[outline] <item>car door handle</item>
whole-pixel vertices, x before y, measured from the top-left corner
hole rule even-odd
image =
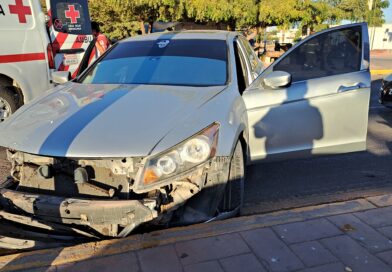
[[[347,92],[347,91],[351,91],[363,88],[366,88],[367,87],[366,84],[362,83],[360,83],[350,86],[343,86],[343,85],[338,88],[338,93]]]

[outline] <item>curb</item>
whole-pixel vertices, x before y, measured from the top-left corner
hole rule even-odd
[[[225,221],[219,221],[206,224],[201,224],[185,227],[181,227],[157,231],[145,234],[134,235],[127,238],[94,242],[68,247],[52,249],[48,249],[16,254],[0,257],[0,271],[12,271],[45,268],[62,265],[120,254],[128,252],[186,241],[232,233],[277,225],[302,221],[335,215],[364,211],[374,209],[381,207],[392,206],[392,195],[375,196],[364,199],[364,198],[349,201],[333,203],[281,211],[266,214],[247,216],[229,219]]]
[[[381,70],[373,69],[375,70],[371,70],[371,74],[374,75],[385,75],[392,74],[392,69],[379,69]]]

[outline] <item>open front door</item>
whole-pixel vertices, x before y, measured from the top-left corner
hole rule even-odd
[[[316,34],[302,41],[284,55],[262,73],[258,79],[246,90],[243,96],[247,108],[249,125],[249,139],[251,160],[268,159],[283,159],[297,157],[306,157],[325,154],[334,154],[364,150],[366,149],[366,142],[371,80],[369,69],[369,45],[367,24],[353,24],[330,29]]]
[[[79,66],[83,59],[85,53],[90,44],[93,39],[91,27],[91,23],[88,8],[88,0],[47,0],[48,9],[48,13],[50,17],[49,28],[55,61],[56,70],[63,71],[69,71],[73,79],[78,73]]]

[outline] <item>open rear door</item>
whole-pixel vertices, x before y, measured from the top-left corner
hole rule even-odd
[[[49,30],[55,61],[56,70],[63,71],[69,71],[73,79],[78,74],[78,70],[86,51],[93,39],[91,27],[91,22],[88,9],[88,0],[47,0],[48,13],[50,17],[49,25]]]

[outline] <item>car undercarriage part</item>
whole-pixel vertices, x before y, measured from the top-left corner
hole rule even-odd
[[[228,158],[222,157],[216,158],[181,176],[177,176],[169,185],[140,194],[133,191],[134,179],[139,169],[143,167],[141,158],[105,159],[93,160],[45,157],[18,152],[8,151],[8,158],[12,165],[11,173],[13,178],[0,185],[0,221],[24,227],[28,233],[37,230],[49,231],[51,238],[67,234],[72,237],[96,238],[109,237],[124,237],[130,234],[134,229],[143,224],[150,225],[168,225],[175,212],[204,188],[216,184],[210,184],[206,173],[218,173],[229,162]],[[198,218],[194,216],[188,223],[200,222]],[[220,178],[224,184],[224,174]],[[6,244],[0,242],[0,248]],[[42,233],[34,235],[41,237]],[[17,243],[19,240],[10,240]],[[64,239],[59,241],[64,243]]]

